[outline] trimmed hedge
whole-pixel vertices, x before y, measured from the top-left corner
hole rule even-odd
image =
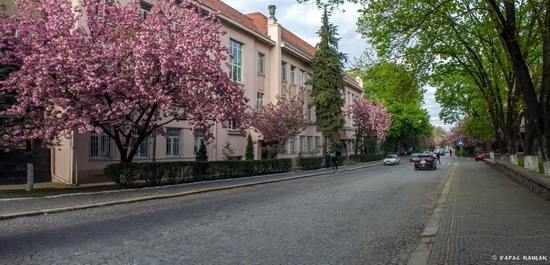
[[[383,159],[384,158],[384,154],[382,153],[371,153],[367,154],[363,154],[353,155],[355,154],[350,155],[350,160],[361,162],[378,161]]]
[[[324,157],[320,156],[318,156],[304,157],[300,156],[296,158],[296,159],[298,166],[303,170],[312,170],[322,168],[324,164]]]
[[[218,179],[233,178],[291,171],[292,163],[292,159],[274,159],[272,160],[237,160],[215,161],[186,161],[170,162],[120,163],[108,165],[104,170],[104,174],[112,181],[118,184],[122,187],[132,187],[138,181],[144,182],[146,186],[153,186],[163,184],[170,184],[194,182]]]
[[[325,160],[323,156],[318,156],[304,157],[300,156],[296,158],[298,165],[302,170],[310,170],[319,169],[327,166],[325,164]],[[342,166],[345,160],[346,160],[346,156],[338,156],[338,166]],[[331,166],[333,165],[328,165]]]

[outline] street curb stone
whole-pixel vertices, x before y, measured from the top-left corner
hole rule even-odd
[[[428,260],[434,243],[435,237],[438,233],[440,221],[442,220],[444,210],[447,200],[448,195],[452,184],[453,176],[456,168],[456,164],[455,164],[447,177],[447,179],[443,189],[437,202],[437,204],[422,234],[421,240],[414,252],[412,253],[407,265],[424,265],[428,264]]]

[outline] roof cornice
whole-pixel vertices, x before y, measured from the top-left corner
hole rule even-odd
[[[222,22],[226,23],[231,26],[243,31],[253,36],[260,41],[271,46],[275,46],[277,42],[275,42],[266,36],[263,35],[245,26],[230,18],[222,13],[207,6],[201,3],[201,5],[202,9],[207,11],[210,12],[216,13],[218,17]]]

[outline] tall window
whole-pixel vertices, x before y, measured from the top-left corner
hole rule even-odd
[[[110,137],[108,135],[104,133],[98,134],[94,132],[91,133],[90,150],[91,150],[90,157],[95,159],[99,159],[112,158],[111,155]]]
[[[284,61],[282,61],[281,68],[282,75],[282,79],[283,81],[287,81],[287,63]]]
[[[167,131],[168,134],[166,148],[166,156],[170,156],[174,157],[179,156],[180,152],[180,129],[174,128],[168,128]]]
[[[203,142],[203,134],[201,133],[196,133],[194,143],[194,153],[195,155],[198,151],[202,142]]]
[[[230,40],[230,50],[233,56],[230,60],[230,79],[231,79],[238,82],[242,82],[242,44],[236,41],[232,40]]]
[[[317,153],[319,152],[320,141],[320,137],[315,137],[314,144],[315,145],[314,152]]]
[[[264,105],[264,93],[260,92],[257,92],[257,109],[262,109]]]
[[[296,137],[292,137],[290,140],[290,153],[294,153],[296,152],[295,147],[295,143]]]
[[[304,79],[305,75],[304,77],[304,71],[300,70],[299,73],[299,85],[300,87],[304,87],[304,83],[305,83]]]
[[[312,75],[309,73],[307,73],[307,81],[308,81],[312,79]],[[310,91],[311,91],[311,86],[312,88],[311,84],[308,83],[306,86],[307,86],[307,90]]]
[[[312,106],[313,105],[309,104],[307,106],[307,117],[308,121],[313,121],[313,115]]]
[[[265,55],[261,53],[258,53],[258,73],[261,74],[265,74]]]
[[[142,19],[145,19],[148,13],[151,11],[152,5],[144,1],[141,1],[140,4],[140,10],[142,17]]]
[[[295,71],[296,67],[295,66],[291,66],[290,71],[290,82],[293,84],[297,83],[295,81]]]
[[[303,153],[307,153],[306,138],[308,138],[304,136],[300,136],[300,152]]]
[[[307,144],[308,152],[313,153],[315,149],[316,148],[312,145],[314,144],[313,138],[315,137],[309,136],[307,138]]]
[[[139,145],[138,149],[135,154],[135,157],[147,157],[148,155],[148,138],[145,138]],[[138,129],[134,129],[132,132],[132,136],[134,141],[138,141],[137,140],[139,136],[139,132]]]

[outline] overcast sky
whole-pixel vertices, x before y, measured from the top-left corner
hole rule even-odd
[[[254,0],[221,0],[240,12],[244,14],[260,12],[268,17],[268,7],[271,3],[276,6],[276,12],[275,16],[280,24],[287,29],[313,46],[318,42],[317,32],[320,28],[322,11],[317,8],[314,4],[298,4],[296,0],[280,0],[276,1]],[[357,4],[346,3],[333,13],[330,18],[330,22],[338,27],[338,33],[341,38],[339,42],[339,50],[348,55],[348,63],[345,67],[352,67],[356,59],[362,55],[363,51],[370,48],[367,42],[356,31],[356,22],[359,15],[357,11],[361,6]],[[438,117],[440,106],[435,102],[434,93],[436,88],[426,88],[427,92],[424,99],[425,102],[424,107],[430,112],[430,122],[436,126],[440,126],[448,130],[452,126],[443,124]]]

